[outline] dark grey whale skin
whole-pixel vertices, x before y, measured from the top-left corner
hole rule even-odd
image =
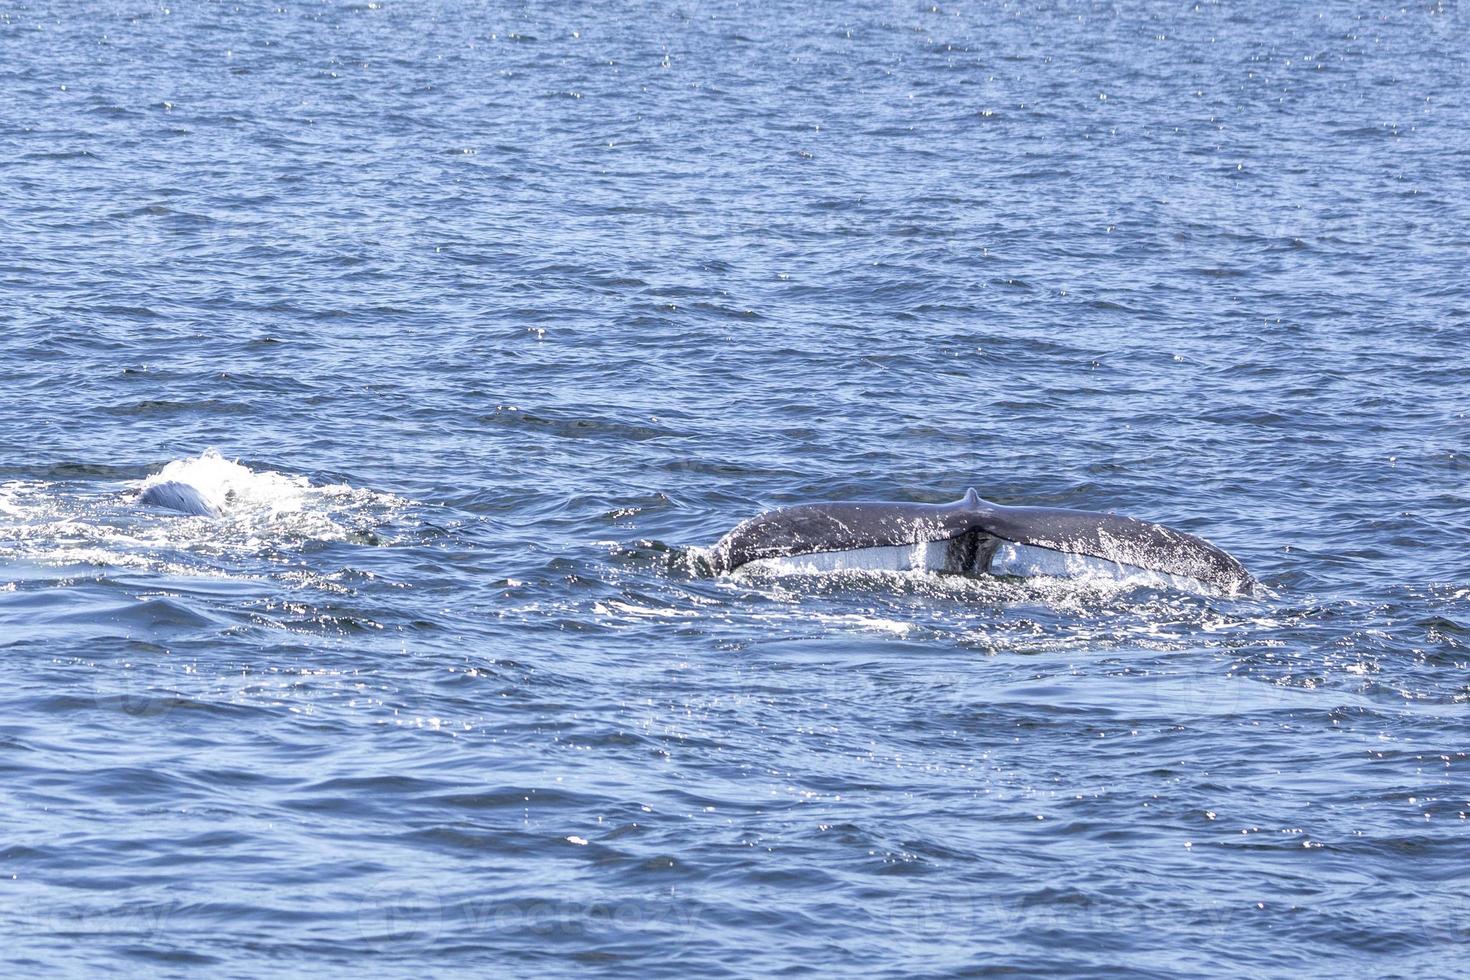
[[[711,559],[717,572],[731,571],[759,559],[951,540],[951,570],[971,574],[983,574],[996,547],[1004,541],[1084,555],[1193,579],[1231,593],[1250,593],[1256,582],[1241,563],[1222,550],[1193,535],[1142,520],[1099,512],[1037,507],[1007,507],[984,500],[972,488],[958,501],[948,504],[865,502],[824,502],[774,509],[739,524],[713,547]]]
[[[140,496],[138,502],[144,505],[158,507],[190,515],[217,517],[221,516],[220,509],[207,500],[197,488],[185,483],[170,480],[148,487]]]

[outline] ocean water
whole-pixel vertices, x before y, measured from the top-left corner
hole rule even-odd
[[[1470,966],[1470,357],[1470,11],[1464,3],[1230,2],[564,4],[17,0],[0,5],[0,955],[7,973],[263,976],[310,970],[381,975],[1463,975]],[[1118,511],[1196,532],[1241,558],[1267,588],[1237,599],[1126,582],[964,579],[915,572],[710,576],[696,551],[762,508],[817,499],[954,500],[970,486],[995,501]],[[225,504],[218,521],[138,507],[140,488],[166,474],[192,481]]]

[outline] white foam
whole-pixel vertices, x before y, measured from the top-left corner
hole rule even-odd
[[[100,489],[59,482],[15,481],[0,484],[0,563],[28,562],[43,567],[95,568],[104,567],[153,570],[171,575],[247,578],[277,575],[284,581],[296,570],[291,554],[309,542],[351,540],[370,533],[376,541],[391,543],[392,538],[378,537],[385,525],[400,522],[408,502],[393,495],[343,485],[312,485],[306,477],[248,468],[211,450],[171,462],[144,480]],[[201,520],[138,504],[146,488],[172,481],[190,486],[223,511],[217,519]],[[309,584],[331,589],[330,576],[317,576]]]
[[[311,485],[305,478],[267,470],[255,471],[222,456],[212,447],[196,456],[170,462],[160,471],[144,480],[139,489],[140,496],[151,487],[168,482],[177,482],[195,488],[204,499],[223,512],[243,510],[263,511],[269,514],[293,513],[302,510]]]

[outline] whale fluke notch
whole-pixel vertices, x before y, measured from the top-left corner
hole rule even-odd
[[[190,515],[216,517],[221,516],[221,509],[207,498],[204,493],[192,485],[174,480],[169,480],[146,487],[139,496],[139,503],[171,510]]]
[[[1043,507],[1006,507],[985,500],[971,487],[961,499],[951,504],[871,502],[825,502],[781,508],[763,513],[736,526],[715,545],[710,558],[717,572],[732,571],[753,561],[951,542],[935,570],[969,574],[988,574],[998,548],[1006,544],[1023,545],[1192,580],[1229,593],[1249,593],[1256,582],[1239,561],[1201,538],[1154,523],[1106,513]]]

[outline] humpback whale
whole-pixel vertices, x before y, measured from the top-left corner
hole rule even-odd
[[[199,489],[189,484],[174,479],[147,486],[139,496],[138,502],[145,505],[159,507],[180,512],[188,515],[217,517],[222,515],[221,509],[215,504]]]
[[[973,488],[955,503],[826,502],[786,507],[766,512],[737,525],[713,547],[710,557],[717,572],[729,572],[747,565],[793,571],[856,569],[897,570],[920,569],[970,575],[1049,575],[1153,573],[1171,584],[1200,583],[1227,593],[1250,593],[1256,581],[1238,560],[1198,537],[1151,522],[1105,513],[1043,507],[1003,506],[982,499]]]

